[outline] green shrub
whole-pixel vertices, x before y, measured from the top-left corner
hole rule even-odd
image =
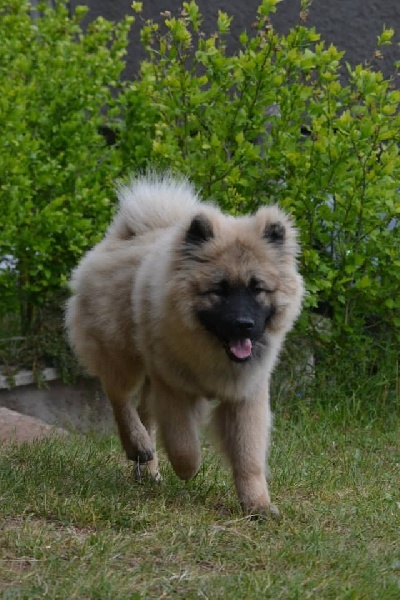
[[[293,214],[300,228],[303,248],[302,265],[308,288],[307,306],[314,311],[326,306],[332,319],[328,328],[312,316],[311,309],[305,312],[303,324],[315,339],[328,343],[329,353],[340,347],[354,347],[383,332],[388,339],[398,336],[400,321],[400,256],[399,198],[400,162],[398,143],[400,92],[378,72],[367,66],[347,67],[347,83],[342,82],[343,53],[321,41],[316,31],[301,24],[282,36],[274,30],[270,19],[278,0],[264,0],[260,5],[252,34],[241,33],[239,50],[229,54],[226,44],[232,18],[219,11],[216,34],[205,36],[201,31],[201,16],[195,2],[185,2],[178,17],[165,12],[162,26],[146,21],[140,36],[148,56],[141,66],[140,77],[131,83],[124,96],[130,126],[122,132],[123,163],[135,167],[150,164],[189,175],[205,197],[212,197],[226,210],[235,213],[251,211],[264,203],[278,202]],[[387,30],[379,37],[378,44],[389,44],[394,31]],[[302,1],[303,17],[309,3]],[[131,126],[137,114],[137,127]]]
[[[303,336],[319,349],[313,356],[337,367],[339,354],[359,351],[363,375],[376,369],[385,348],[399,343],[400,307],[400,208],[399,197],[400,163],[398,141],[400,92],[370,66],[349,67],[336,47],[324,45],[316,31],[302,23],[283,36],[275,32],[270,19],[278,0],[262,0],[251,33],[242,32],[238,50],[228,53],[231,17],[219,11],[216,32],[206,37],[201,30],[201,16],[195,2],[185,2],[178,17],[165,12],[162,25],[146,21],[141,29],[141,41],[147,52],[137,79],[125,85],[120,82],[130,16],[117,26],[99,17],[84,31],[80,25],[86,9],[79,8],[70,18],[64,0],[51,9],[46,2],[39,6],[40,18],[31,19],[28,0],[0,0],[0,81],[2,89],[0,100],[0,211],[4,225],[0,230],[0,315],[19,312],[22,333],[51,333],[55,307],[62,306],[66,280],[83,252],[100,238],[111,216],[115,178],[151,166],[189,175],[205,198],[213,198],[226,211],[236,214],[252,211],[265,203],[278,202],[293,214],[300,229],[303,250],[301,259],[308,290],[305,310],[299,327],[305,356],[311,352]],[[108,147],[99,130],[106,124],[115,128],[117,143]],[[386,29],[378,39],[379,46],[390,43],[394,31]],[[314,312],[324,312],[331,318],[325,323]],[[302,0],[302,19],[309,3]],[[347,68],[346,83],[339,75]],[[140,3],[134,2],[133,9],[140,12]]]
[[[0,90],[0,212],[3,226],[0,233],[0,253],[1,317],[8,313],[19,313],[22,334],[36,332],[42,328],[44,314],[52,305],[59,304],[67,278],[83,252],[100,238],[110,218],[113,194],[110,190],[120,169],[119,153],[114,146],[107,147],[99,128],[115,117],[116,108],[110,89],[118,88],[131,17],[117,25],[98,17],[84,32],[81,23],[87,9],[81,7],[70,17],[64,0],[55,4],[53,9],[45,1],[37,7],[39,17],[33,18],[28,0],[0,0]]]

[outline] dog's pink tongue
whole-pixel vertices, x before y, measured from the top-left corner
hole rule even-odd
[[[243,359],[247,358],[251,355],[252,351],[252,344],[251,340],[247,338],[247,339],[236,341],[230,343],[230,351],[235,357],[239,359]]]

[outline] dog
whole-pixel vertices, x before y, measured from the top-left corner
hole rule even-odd
[[[231,467],[239,501],[245,514],[260,515],[278,510],[271,504],[266,478],[266,464],[271,426],[269,380],[285,337],[300,313],[304,289],[297,263],[299,248],[296,229],[288,215],[275,205],[262,207],[254,215],[235,217],[224,214],[213,204],[202,202],[189,182],[166,175],[151,174],[140,177],[119,189],[119,209],[103,240],[86,254],[74,272],[70,284],[73,293],[67,304],[66,326],[70,342],[80,361],[90,374],[99,377],[112,406],[122,445],[128,458],[141,468],[145,465],[154,479],[159,478],[156,438],[157,429],[174,472],[184,481],[193,478],[201,465],[200,429],[207,406],[212,405],[212,424]],[[138,399],[136,407],[132,400],[134,394]]]

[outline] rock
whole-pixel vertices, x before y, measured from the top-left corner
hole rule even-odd
[[[34,440],[56,434],[65,435],[67,432],[63,429],[52,426],[36,418],[22,414],[4,407],[0,407],[0,443],[9,442],[15,442],[19,443],[26,442],[30,442]]]

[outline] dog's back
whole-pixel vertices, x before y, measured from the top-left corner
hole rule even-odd
[[[67,303],[66,316],[66,326],[70,342],[81,362],[90,374],[104,377],[104,371],[118,367],[118,372],[129,371],[133,362],[140,365],[140,360],[134,347],[134,328],[131,296],[135,276],[139,265],[162,235],[162,231],[174,226],[186,216],[189,220],[199,207],[197,196],[190,184],[185,180],[176,180],[169,176],[152,175],[135,179],[127,186],[121,186],[118,191],[119,208],[102,241],[85,255],[73,274],[69,285],[73,294]]]

